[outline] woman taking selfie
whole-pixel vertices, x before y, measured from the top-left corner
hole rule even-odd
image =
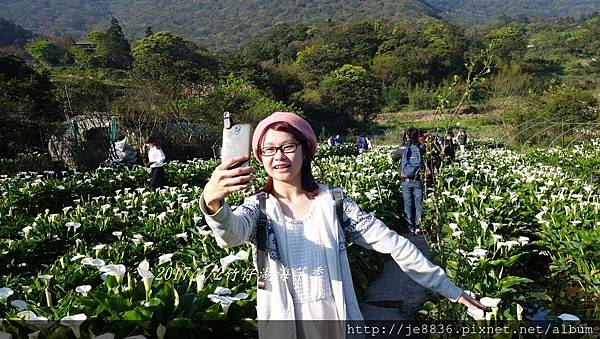
[[[297,322],[293,331],[285,333],[287,337],[344,337],[343,326],[330,326],[345,320],[363,320],[354,291],[345,244],[347,240],[372,250],[391,255],[396,262],[413,280],[453,301],[457,301],[471,308],[482,307],[477,301],[468,296],[448,279],[444,271],[427,260],[415,245],[389,228],[374,216],[364,211],[350,198],[343,193],[336,206],[335,191],[342,191],[318,184],[312,176],[311,164],[316,152],[317,141],[314,131],[305,120],[293,113],[277,112],[258,123],[253,135],[252,151],[267,173],[267,183],[260,191],[264,198],[263,214],[267,220],[259,222],[261,204],[257,195],[250,197],[233,212],[224,200],[227,195],[250,187],[254,172],[252,167],[230,169],[235,163],[245,161],[247,157],[234,158],[217,167],[205,187],[201,199],[202,210],[219,246],[232,247],[250,241],[253,245],[254,258],[259,274],[259,286],[257,294],[257,309],[260,334],[270,337],[261,325],[260,320],[341,320],[327,326],[320,326],[313,322]],[[266,255],[261,259],[261,250],[256,255],[256,246],[260,246],[258,226],[266,223]]]

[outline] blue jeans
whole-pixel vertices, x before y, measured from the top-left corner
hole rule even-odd
[[[409,180],[403,179],[401,183],[401,188],[404,204],[404,217],[410,232],[413,232],[417,229],[419,229],[419,223],[423,213],[422,203],[423,195],[423,182],[420,180]]]

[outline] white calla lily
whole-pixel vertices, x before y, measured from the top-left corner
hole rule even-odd
[[[158,257],[159,261],[158,265],[162,265],[163,263],[170,262],[174,254],[172,253],[166,253],[168,254],[164,254]]]
[[[581,319],[576,316],[571,314],[565,313],[562,314],[557,317],[563,321],[579,322],[580,320]]]
[[[91,286],[89,285],[82,285],[75,288],[75,291],[79,293],[83,296],[87,296],[88,292],[91,290]]]
[[[21,310],[27,310],[28,308],[28,306],[26,302],[20,299],[15,299],[17,300],[12,300],[10,304],[12,306]]]
[[[82,323],[86,320],[87,320],[87,316],[85,314],[81,313],[80,314],[76,314],[71,316],[67,316],[61,319],[60,322],[61,325],[67,326],[71,328],[74,334],[77,338],[81,337],[80,331],[80,327]]]
[[[222,268],[222,271],[225,271],[229,265],[235,261],[242,260],[246,260],[249,255],[247,251],[241,250],[235,255],[229,255],[225,257],[220,259],[220,263]]]
[[[214,293],[207,296],[210,300],[216,303],[220,303],[224,313],[227,314],[229,306],[234,302],[240,300],[248,298],[249,295],[245,293],[239,293],[232,297],[228,295],[231,294],[231,289],[225,288],[219,286],[215,289]]]
[[[4,302],[6,302],[7,298],[14,294],[14,292],[12,289],[5,287],[1,288],[0,289],[0,300]]]
[[[149,270],[149,263],[147,260],[143,260],[138,266],[137,270],[141,277],[142,277],[146,292],[149,292],[151,288],[152,282],[154,278],[154,277],[153,273]]]

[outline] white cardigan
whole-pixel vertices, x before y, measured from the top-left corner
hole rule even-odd
[[[373,215],[365,212],[350,198],[344,194],[343,199],[344,220],[341,224],[338,222],[330,187],[320,184],[320,193],[315,199],[316,208],[314,220],[319,220],[320,215],[323,221],[320,231],[325,244],[328,269],[338,314],[342,320],[363,320],[353,287],[352,279],[347,254],[345,248],[345,238],[359,245],[391,256],[406,274],[421,285],[434,291],[453,301],[457,301],[463,291],[449,280],[442,268],[431,263],[414,244],[390,229]],[[212,229],[218,245],[224,248],[240,245],[247,241],[252,243],[254,261],[256,258],[256,228],[259,211],[258,199],[253,195],[234,211],[225,203],[215,214],[208,214],[202,196],[200,205],[208,225]],[[292,297],[285,281],[276,277],[267,278],[265,289],[257,289],[257,308],[258,320],[294,320],[294,306]],[[267,246],[268,260],[265,266],[269,272],[280,272],[285,268],[281,262],[281,251],[278,250],[277,243],[281,228],[285,226],[284,216],[277,199],[269,195],[265,205],[268,218],[267,230],[268,242]]]

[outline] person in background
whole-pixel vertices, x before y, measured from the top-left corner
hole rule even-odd
[[[461,153],[464,153],[465,151],[466,146],[467,142],[467,136],[466,132],[464,128],[461,128],[457,136],[457,140],[460,148]]]
[[[333,135],[332,135],[328,138],[327,142],[328,146],[334,146],[335,144],[335,139]]]
[[[341,136],[338,134],[337,134],[334,139],[334,144],[335,146],[339,146],[343,144],[343,142]]]
[[[425,148],[418,141],[418,130],[412,127],[407,130],[405,137],[405,144],[399,147],[392,157],[394,161],[401,160],[401,171],[400,175],[401,181],[401,189],[403,197],[404,209],[404,216],[409,232],[414,235],[420,233],[419,223],[423,212],[422,205],[424,184],[423,186],[423,175]]]
[[[311,126],[298,115],[288,112],[275,112],[257,125],[252,140],[253,154],[267,173],[267,182],[257,195],[248,197],[243,204],[233,210],[224,200],[229,194],[250,188],[255,171],[252,167],[229,169],[233,163],[249,160],[246,155],[234,158],[219,165],[204,188],[199,204],[219,247],[228,248],[251,242],[255,261],[259,275],[256,295],[259,338],[346,338],[345,321],[362,321],[363,317],[354,291],[346,247],[346,241],[383,253],[388,253],[410,278],[452,301],[461,303],[470,308],[484,308],[481,304],[449,280],[443,269],[431,263],[409,240],[393,231],[373,215],[361,209],[357,203],[339,188],[322,185],[316,182],[311,169],[317,146],[317,139]],[[264,227],[264,238],[259,236],[258,224]],[[298,321],[293,320],[333,320],[328,322]],[[258,270],[259,260],[264,264],[265,270]],[[289,320],[286,322],[275,322],[270,320]]]
[[[418,141],[420,145],[425,145],[425,141],[426,139],[424,133],[422,129],[419,129],[418,132],[419,134]]]
[[[443,151],[444,164],[446,165],[450,164],[454,161],[456,153],[456,146],[454,142],[454,134],[452,131],[448,131],[444,140]]]
[[[369,148],[369,143],[367,138],[365,134],[361,134],[358,138],[358,147],[359,153],[361,153],[368,150]]]
[[[151,187],[156,188],[163,187],[166,183],[164,168],[163,168],[166,157],[160,146],[159,138],[152,136],[145,141],[145,147],[147,148],[148,160],[148,164],[151,171]]]

